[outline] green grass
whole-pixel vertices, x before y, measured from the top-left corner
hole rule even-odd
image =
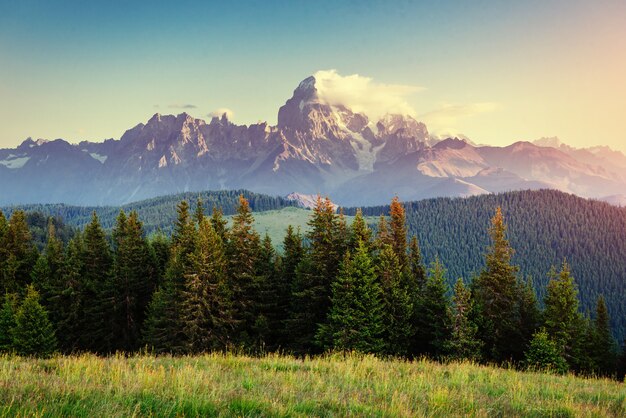
[[[0,356],[0,416],[71,416],[100,417],[153,416],[366,416],[382,417],[401,416],[539,416],[567,417],[582,416],[626,416],[626,385],[606,379],[589,379],[500,369],[464,363],[440,364],[424,360],[412,362],[379,360],[373,357],[356,355],[323,357],[301,360],[285,356],[252,357],[233,355],[209,354],[204,356],[179,358],[146,356],[101,358],[89,355],[41,360]]]
[[[254,226],[255,230],[263,237],[267,233],[276,247],[282,248],[282,242],[286,233],[287,226],[290,225],[295,229],[299,228],[303,234],[308,230],[307,222],[311,219],[312,211],[307,209],[292,207],[288,207],[280,210],[272,210],[253,213],[255,221]],[[371,225],[376,224],[380,218],[371,216],[364,219]],[[351,224],[354,218],[353,216],[346,216],[347,223]],[[227,219],[231,222],[233,217],[228,215]]]

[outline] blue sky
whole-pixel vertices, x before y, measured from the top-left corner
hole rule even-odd
[[[341,76],[356,74],[371,78],[371,83],[421,87],[406,97],[416,116],[425,119],[432,131],[463,133],[480,143],[506,144],[516,140],[555,136],[576,146],[603,144],[626,150],[621,120],[626,116],[626,1],[525,1],[421,2],[405,1],[373,2],[343,1],[123,2],[0,0],[0,146],[14,146],[27,137],[64,138],[71,141],[119,138],[125,130],[155,114],[187,112],[202,119],[217,108],[232,108],[236,123],[275,122],[277,111],[301,80],[319,70],[336,69]]]

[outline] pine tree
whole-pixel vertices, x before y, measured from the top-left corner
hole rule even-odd
[[[484,351],[485,359],[500,362],[508,360],[522,360],[514,356],[519,352],[519,347],[524,345],[523,339],[519,332],[521,323],[519,311],[518,284],[516,276],[518,267],[511,264],[513,252],[506,236],[506,228],[501,210],[498,206],[489,231],[492,242],[486,255],[486,267],[473,283],[473,295],[476,302],[476,309],[478,316],[479,334],[484,344]]]
[[[533,284],[532,278],[529,276],[525,282],[520,282],[518,286],[519,300],[520,326],[519,334],[520,333],[522,343],[518,349],[517,353],[513,354],[515,358],[522,358],[524,355],[524,350],[528,345],[541,324],[541,312],[539,308],[537,298]]]
[[[547,332],[557,345],[560,353],[571,367],[578,363],[576,352],[582,338],[581,327],[582,318],[578,310],[577,288],[571,275],[568,264],[564,260],[560,273],[557,274],[553,268],[550,274],[550,280],[547,286],[544,302],[545,307],[544,312],[544,323]]]
[[[0,310],[0,353],[5,353],[13,351],[13,331],[16,325],[16,316],[19,306],[18,295],[6,293],[4,297],[4,301]]]
[[[385,245],[389,245],[393,246],[394,242],[391,234],[389,231],[389,227],[386,219],[384,215],[380,215],[378,224],[376,230],[376,238],[374,244],[377,249],[381,249]]]
[[[115,247],[112,286],[111,292],[113,299],[113,315],[110,319],[113,333],[114,349],[128,352],[136,350],[139,346],[140,330],[143,323],[146,309],[156,285],[156,269],[149,245],[144,236],[142,224],[136,212],[132,211],[128,217],[121,210],[113,234],[115,241]]]
[[[593,348],[592,354],[597,373],[605,376],[610,375],[615,372],[616,358],[616,343],[611,333],[609,314],[603,296],[600,296],[597,301],[596,314],[593,324],[594,329]]]
[[[205,217],[203,202],[201,197],[198,197],[196,203],[196,209],[194,213],[194,218],[197,225],[201,224]]]
[[[0,257],[0,290],[7,292],[23,292],[27,284],[29,284],[32,269],[38,257],[38,252],[32,241],[32,238],[26,220],[25,212],[18,210],[12,214],[3,234],[3,239],[0,245],[1,252],[4,253]]]
[[[384,334],[385,347],[386,354],[405,356],[409,353],[410,343],[414,333],[413,318],[413,303],[410,292],[403,279],[403,274],[398,257],[390,245],[385,245],[376,260],[376,270],[379,282],[381,284],[383,299],[383,315],[385,327]]]
[[[110,319],[114,316],[114,301],[112,277],[112,271],[113,261],[109,244],[104,231],[101,226],[97,215],[94,210],[90,223],[85,227],[83,238],[82,264],[83,268],[82,282],[83,300],[83,313],[82,330],[80,344],[81,348],[91,350],[98,353],[110,352],[112,348],[113,331]]]
[[[43,307],[39,304],[39,294],[31,284],[27,289],[25,298],[15,316],[15,326],[13,330],[13,343],[16,353],[23,356],[33,356],[48,357],[56,351],[56,338],[54,333],[54,329],[48,318],[47,313]]]
[[[232,328],[231,296],[226,281],[226,263],[224,245],[207,218],[201,218],[197,238],[196,248],[192,257],[193,263],[192,273],[186,275],[186,287],[182,304],[182,323],[186,344],[186,350],[191,353],[196,353],[213,350],[225,349],[229,345]]]
[[[182,309],[187,283],[187,276],[194,273],[193,255],[196,251],[197,231],[189,213],[189,204],[185,201],[181,201],[177,208],[178,215],[172,237],[170,261],[162,285],[155,291],[149,304],[143,330],[143,343],[150,349],[157,353],[184,353],[188,347],[182,323]]]
[[[311,217],[308,223],[309,227],[307,238],[309,245],[308,251],[297,270],[297,276],[293,288],[290,318],[288,322],[289,335],[292,336],[291,349],[297,353],[320,351],[315,342],[315,336],[320,325],[326,323],[330,306],[331,282],[336,275],[343,256],[337,239],[339,224],[335,209],[329,198],[322,199],[319,195]]]
[[[278,325],[280,330],[278,334],[278,346],[283,347],[287,347],[295,337],[290,335],[289,331],[292,295],[294,289],[298,267],[304,256],[304,249],[300,230],[294,231],[293,227],[289,224],[283,242],[283,256],[279,268],[278,267],[280,282],[276,287],[277,295],[277,299],[276,308],[281,318],[281,324]]]
[[[247,200],[240,194],[237,213],[233,218],[232,227],[228,235],[229,240],[227,247],[229,285],[233,292],[233,301],[234,319],[237,324],[235,342],[243,346],[252,347],[259,344],[259,334],[255,331],[257,318],[261,284],[257,271],[260,248],[260,237],[253,227],[254,219]]]
[[[533,370],[549,371],[559,373],[565,373],[568,369],[567,363],[561,355],[558,346],[550,337],[544,328],[534,334],[530,342],[530,345],[525,355],[525,366]]]
[[[163,282],[170,255],[170,240],[160,231],[151,237],[149,241],[150,249],[156,270],[155,275],[155,283],[156,287],[160,286]]]
[[[332,285],[332,297],[331,308],[328,315],[328,323],[320,326],[317,336],[318,340],[326,347],[338,350],[354,350],[365,353],[381,353],[384,348],[383,334],[384,330],[382,294],[370,257],[365,246],[360,242],[357,250],[353,257],[346,253],[340,270]]]
[[[224,219],[222,209],[214,206],[212,210],[211,221],[212,226],[224,244],[227,242],[227,233],[228,231],[227,226],[228,222]]]
[[[427,276],[426,268],[423,261],[420,248],[418,242],[417,237],[413,236],[410,241],[409,247],[408,270],[407,274],[411,277],[409,281],[411,285],[416,291],[417,294],[424,286],[426,282]]]
[[[371,238],[372,234],[363,216],[361,208],[358,208],[350,229],[349,248],[352,251],[356,250],[359,241],[364,243],[364,244],[368,249],[371,244]]]
[[[482,344],[477,335],[478,328],[473,322],[470,317],[473,307],[473,303],[470,290],[464,285],[463,280],[459,278],[454,287],[454,294],[450,311],[451,325],[451,330],[450,339],[445,350],[451,358],[461,360],[469,360],[476,361],[480,360]]]
[[[451,330],[449,314],[449,302],[446,295],[448,290],[446,285],[445,270],[438,258],[431,266],[429,277],[428,277],[419,301],[417,324],[417,333],[416,338],[418,345],[418,353],[436,357],[444,355],[450,338]]]
[[[60,349],[64,352],[69,352],[86,349],[81,343],[84,330],[85,311],[85,291],[83,255],[84,251],[84,244],[81,233],[77,233],[68,244],[64,265],[61,267],[60,281],[52,283],[51,295],[48,301],[50,308],[51,318],[55,327],[55,333],[58,339]]]
[[[408,262],[407,253],[407,236],[406,217],[404,208],[402,204],[399,200],[398,196],[395,196],[392,200],[390,207],[390,218],[391,236],[393,243],[393,248],[398,258],[398,260],[402,269],[406,267]]]
[[[260,287],[258,313],[256,324],[255,323],[256,333],[261,337],[260,341],[266,350],[272,351],[278,348],[280,340],[282,336],[282,324],[286,318],[289,294],[286,292],[289,288],[283,281],[281,266],[282,260],[277,254],[272,244],[270,237],[266,234],[261,244],[259,252],[259,256],[257,264],[257,274],[259,278]]]

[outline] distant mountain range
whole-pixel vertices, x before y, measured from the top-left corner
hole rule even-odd
[[[289,100],[278,111],[278,124],[235,125],[224,115],[207,122],[184,113],[175,116],[155,114],[146,124],[141,123],[125,132],[121,139],[71,144],[61,139],[51,141],[27,139],[15,149],[0,149],[0,204],[41,203],[63,203],[85,205],[117,205],[166,194],[190,191],[246,188],[257,192],[283,196],[293,192],[303,194],[329,194],[340,205],[370,205],[387,203],[395,193],[407,200],[444,196],[467,196],[511,190],[553,188],[587,197],[617,202],[626,189],[626,155],[605,147],[574,149],[552,138],[531,142],[518,142],[506,147],[478,146],[465,139],[451,138],[441,139],[430,136],[425,124],[405,115],[387,115],[375,121],[342,105],[328,103],[317,93],[315,77],[309,77],[300,83]]]

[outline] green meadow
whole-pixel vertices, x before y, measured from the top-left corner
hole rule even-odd
[[[60,356],[49,359],[34,359],[0,356],[0,416],[69,416],[102,417],[153,416],[234,416],[245,417],[366,416],[370,417],[469,416],[485,417],[502,416],[574,417],[585,416],[626,416],[626,384],[606,379],[592,379],[510,370],[465,363],[442,364],[426,360],[408,361],[386,360],[360,355],[335,355],[301,359],[287,356],[269,355],[261,358],[227,354],[209,354],[193,357],[145,356]]]

